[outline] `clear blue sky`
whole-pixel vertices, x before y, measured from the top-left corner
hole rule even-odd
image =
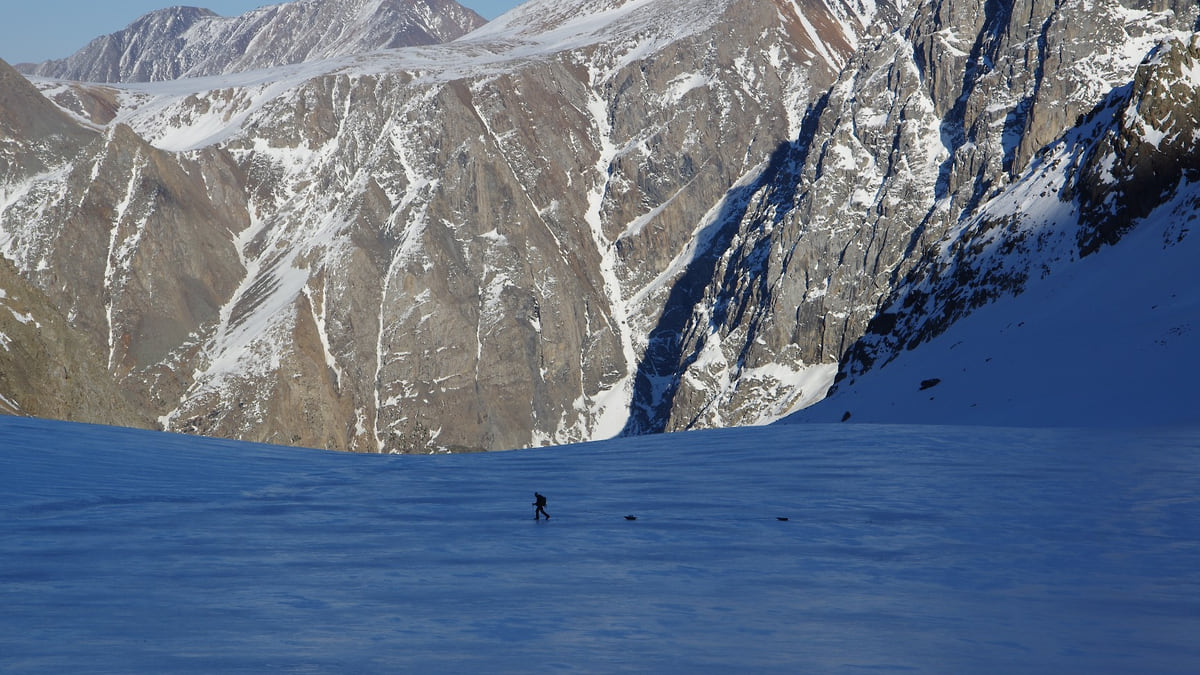
[[[174,5],[186,5],[204,7],[226,16],[234,16],[261,6],[280,4],[281,0],[110,0],[103,2],[92,0],[6,0],[0,15],[0,58],[10,63],[35,62],[68,56],[96,37],[121,30],[145,13]],[[523,0],[458,0],[490,20],[519,4]]]

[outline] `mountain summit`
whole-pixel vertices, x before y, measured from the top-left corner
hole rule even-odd
[[[70,57],[21,67],[26,73],[45,77],[92,82],[151,82],[246,71],[384,49],[441,43],[456,39],[487,22],[475,12],[451,0],[300,0],[260,8],[237,17],[221,17],[209,10],[190,7],[174,7],[145,14],[122,31],[98,38]]]

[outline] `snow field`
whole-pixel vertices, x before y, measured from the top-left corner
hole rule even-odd
[[[1193,429],[1106,432],[865,425],[783,426],[645,437],[550,449],[476,455],[387,457],[328,453],[15,418],[0,418],[0,671],[7,673],[272,672],[860,672],[864,669],[930,672],[1189,672],[1200,654],[1200,433]],[[533,491],[547,494],[552,521],[532,520]]]

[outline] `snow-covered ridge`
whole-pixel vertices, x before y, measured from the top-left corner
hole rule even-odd
[[[634,60],[648,57],[666,45],[710,28],[734,0],[631,0],[627,2],[596,3],[561,0],[532,0],[453,42],[388,49],[329,50],[323,57],[300,63],[264,68],[239,69],[216,75],[203,75],[204,68],[191,68],[186,75],[164,81],[115,83],[106,85],[121,93],[121,109],[113,123],[126,123],[161,150],[184,151],[228,141],[266,103],[314,78],[331,75],[362,76],[397,76],[428,84],[491,77],[512,72],[530,61],[602,44],[615,53],[599,77],[603,78]],[[232,20],[213,16],[203,22],[204,41],[229,39],[218,35]],[[237,19],[243,23],[260,24],[272,17],[283,5],[258,9]],[[195,115],[189,108],[196,95],[212,100],[202,115]],[[32,77],[35,84],[45,91],[62,86],[56,78]],[[359,2],[351,17],[367,15],[379,2]],[[198,34],[201,24],[189,29],[189,35]]]
[[[677,37],[702,30],[720,17],[733,0],[596,0],[531,0],[513,9],[465,37],[464,41],[526,42],[543,50],[559,50],[577,48],[591,44],[656,34],[660,38]]]
[[[638,0],[595,2],[580,0],[531,0],[462,37],[442,43],[383,49],[350,39],[355,32],[369,29],[370,18],[378,15],[388,0],[357,0],[342,8],[333,46],[312,45],[301,62],[262,68],[249,55],[216,74],[204,74],[214,68],[202,60],[180,72],[153,78],[163,81],[114,83],[106,85],[119,92],[120,109],[113,123],[125,123],[161,150],[184,151],[219,144],[238,134],[265,104],[315,78],[332,75],[363,76],[394,75],[428,84],[497,76],[517,70],[530,61],[603,44],[609,52],[597,83],[633,61],[648,58],[664,46],[711,28],[717,22],[731,19],[725,13],[735,0]],[[264,31],[274,23],[295,24],[301,22],[329,23],[317,13],[325,10],[321,0],[306,0],[259,8],[240,17],[226,18],[203,12],[180,17],[186,7],[159,11],[172,22],[189,24],[181,40],[203,45],[251,40],[248,49],[265,40]],[[46,93],[63,87],[58,77],[47,77],[42,67],[30,79]],[[869,21],[875,5],[869,2],[845,20],[857,23]],[[813,25],[804,20],[804,9],[793,2],[788,7],[809,30]],[[198,95],[206,99],[203,114],[195,114],[192,103]],[[854,40],[854,30],[843,26],[838,39]],[[837,13],[845,8],[836,3],[822,10]],[[302,17],[284,16],[285,11],[296,13],[307,7]],[[809,42],[819,46],[818,35],[812,31]],[[289,55],[276,55],[271,59],[296,60]],[[180,55],[180,63],[200,58]],[[413,11],[426,5],[415,3]]]
[[[29,74],[66,79],[102,82],[166,81],[181,78],[223,74],[307,62],[383,49],[448,42],[486,23],[481,16],[451,0],[297,0],[258,8],[237,17],[221,17],[210,11],[187,7],[173,7],[146,14],[121,32],[100,37],[72,56],[25,68]]]

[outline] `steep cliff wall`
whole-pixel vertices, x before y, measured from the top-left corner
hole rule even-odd
[[[638,431],[758,422],[823,396],[837,363],[867,329],[888,333],[896,316],[879,310],[894,288],[946,238],[958,232],[984,202],[1003,192],[1036,162],[1040,148],[1069,132],[1083,117],[1132,80],[1144,55],[1163,39],[1189,34],[1196,20],[1195,4],[1013,2],[912,3],[892,31],[878,24],[880,35],[857,51],[827,96],[808,112],[809,127],[797,142],[782,150],[749,190],[731,192],[724,249],[710,255],[720,261],[693,312],[666,340],[678,340],[651,371],[659,380],[657,399],[646,398]],[[779,370],[780,363],[812,366],[809,378]],[[1155,156],[1174,168],[1180,155],[1173,149]],[[1101,233],[1118,226],[1106,215],[1092,228]],[[1093,190],[1092,202],[1104,202],[1111,183]],[[1125,162],[1132,169],[1146,158]]]

